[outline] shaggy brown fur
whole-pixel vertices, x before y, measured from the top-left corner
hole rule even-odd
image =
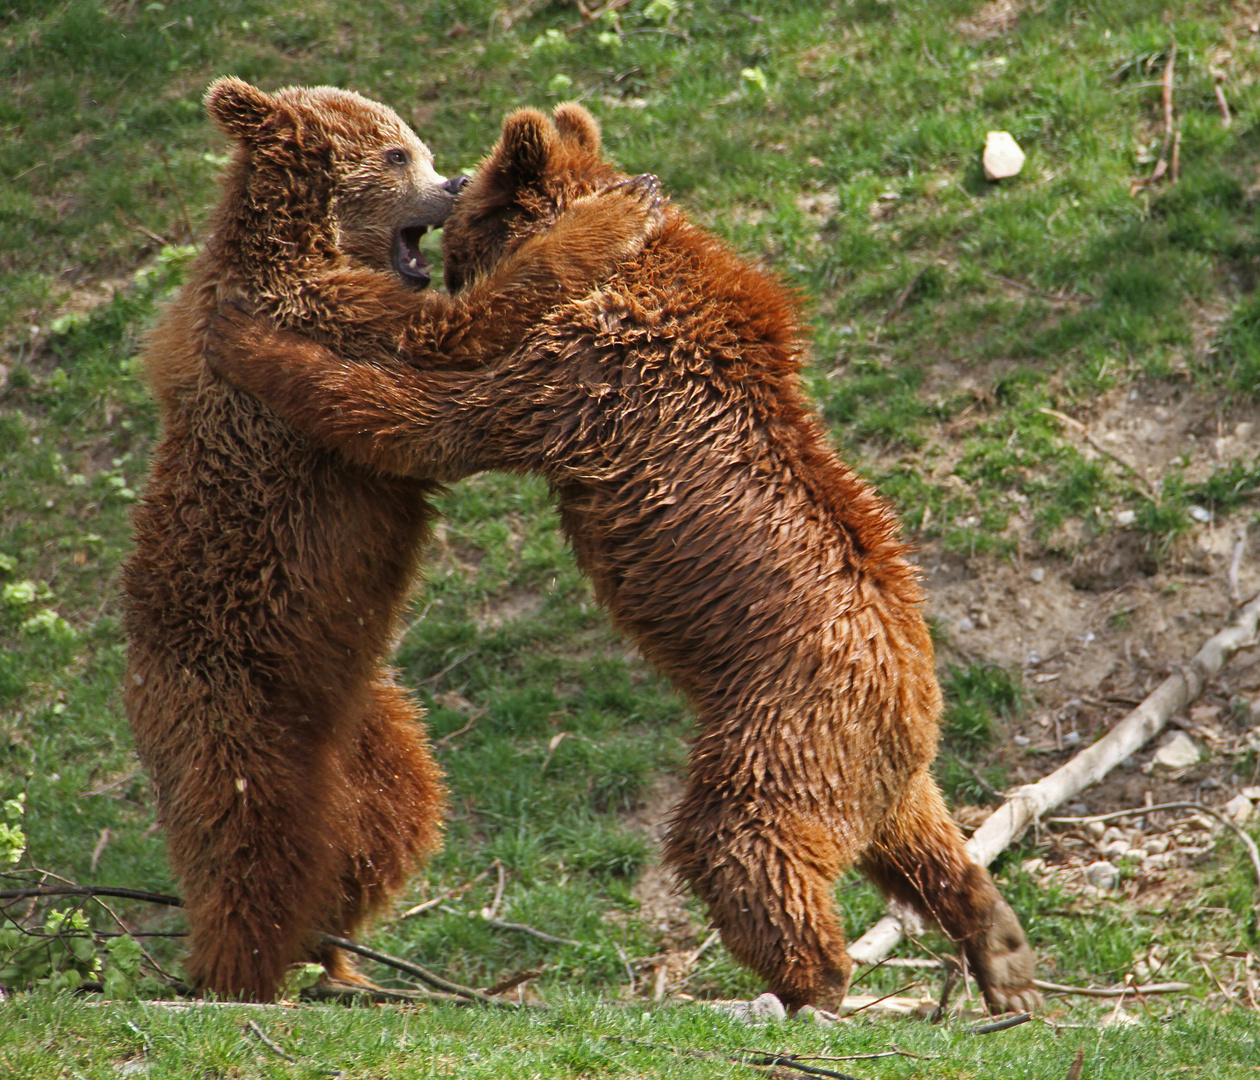
[[[190,977],[217,994],[270,999],[292,961],[317,958],[334,978],[354,977],[348,958],[316,943],[318,930],[348,936],[402,884],[414,861],[437,846],[444,790],[413,706],[380,661],[390,650],[432,512],[430,479],[391,476],[314,445],[265,407],[204,369],[204,329],[220,302],[231,297],[352,357],[394,349],[456,365],[485,361],[514,346],[553,302],[583,293],[634,252],[660,220],[652,184],[627,184],[583,202],[457,300],[405,289],[390,270],[428,281],[413,241],[448,215],[460,183],[437,175],[428,150],[392,111],[353,94],[328,88],[288,89],[271,96],[236,80],[219,80],[206,95],[209,114],[238,144],[206,248],[188,284],[147,341],[143,367],[162,408],[164,431],[134,523],[135,551],[124,566],[125,626],[130,646],[125,698],[139,753],[152,774],[172,863],[181,881],[191,928]]]
[[[700,718],[686,792],[673,817],[666,858],[706,903],[726,945],[789,1005],[839,1006],[852,974],[831,892],[842,870],[857,865],[888,894],[913,905],[958,941],[993,1010],[1033,1006],[1033,959],[1018,922],[983,868],[970,861],[931,775],[941,704],[918,582],[889,509],[830,449],[799,383],[804,334],[794,300],[776,281],[746,264],[671,208],[662,234],[601,289],[552,313],[520,352],[475,374],[345,362],[328,350],[230,313],[215,327],[230,345],[211,359],[229,378],[352,459],[401,474],[446,475],[483,467],[538,471],[553,483],[576,558],[614,619],[687,694]],[[462,196],[443,236],[449,283],[478,280],[569,201],[618,177],[600,157],[598,131],[585,111],[568,105],[557,112],[553,154],[538,174],[521,175],[500,151],[491,157]],[[507,122],[549,130],[545,117],[523,112]]]

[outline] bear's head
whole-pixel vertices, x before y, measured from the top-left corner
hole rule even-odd
[[[475,280],[529,236],[547,228],[573,199],[591,194],[626,177],[601,156],[600,127],[588,111],[575,103],[557,105],[551,118],[533,108],[518,109],[507,117],[500,139],[461,194],[444,229],[442,247],[446,286],[453,293]]]
[[[432,154],[395,112],[355,93],[328,87],[293,87],[269,94],[236,78],[224,77],[211,84],[204,101],[212,120],[239,144],[217,233],[218,254],[242,263],[241,271],[293,276],[339,260],[395,273],[418,288],[429,284],[429,268],[417,244],[426,230],[443,225],[466,178],[447,179],[434,170]]]

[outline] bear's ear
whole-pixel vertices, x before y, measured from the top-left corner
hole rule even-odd
[[[545,175],[556,152],[559,138],[553,122],[537,109],[522,108],[511,113],[505,121],[501,137],[482,169],[483,183],[482,199],[487,207],[504,207],[514,202],[519,191],[538,184]]]
[[[250,141],[272,126],[269,122],[275,119],[278,109],[277,102],[267,93],[237,78],[228,76],[217,79],[206,92],[204,104],[208,114],[220,129],[231,136],[244,141]]]
[[[553,113],[555,126],[561,138],[590,153],[598,153],[601,145],[601,135],[599,125],[593,116],[582,106],[574,102],[567,102],[557,106]]]

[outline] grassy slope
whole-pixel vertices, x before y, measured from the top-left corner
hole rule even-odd
[[[1190,501],[1229,507],[1260,481],[1255,460],[1221,464],[1215,476],[1170,477],[1157,502],[1117,469],[1085,459],[1040,407],[1073,412],[1110,388],[1158,378],[1247,398],[1260,382],[1257,245],[1248,192],[1259,162],[1255,34],[1224,4],[1041,4],[1007,36],[980,38],[959,23],[977,12],[972,2],[775,5],[630,4],[617,20],[572,33],[574,8],[468,2],[413,8],[370,0],[352,5],[186,0],[136,5],[13,0],[0,27],[0,322],[6,370],[0,420],[0,795],[27,791],[31,861],[80,880],[170,889],[146,780],[136,769],[116,695],[121,659],[112,582],[156,424],[129,362],[156,301],[175,283],[210,200],[224,148],[202,117],[198,98],[211,77],[228,71],[270,86],[299,81],[348,85],[399,107],[451,171],[472,167],[510,106],[580,97],[601,117],[607,145],[627,170],[653,170],[697,217],[798,284],[818,317],[814,388],[840,446],[896,500],[908,522],[962,550],[1008,550],[1024,521],[1032,543],[1061,544],[1065,521],[1097,534],[1110,526],[1097,506],[1134,508],[1156,546],[1186,526]],[[398,663],[427,704],[456,796],[447,848],[414,890],[418,899],[467,879],[498,857],[509,869],[505,917],[592,944],[580,951],[495,933],[467,918],[438,914],[381,932],[379,942],[475,984],[546,962],[545,993],[563,984],[613,992],[626,981],[620,953],[645,959],[671,943],[635,919],[630,887],[650,848],[622,816],[684,759],[686,723],[678,700],[611,634],[559,541],[542,485],[490,475],[459,486],[445,502],[447,524]],[[1009,885],[1047,962],[1064,978],[1121,974],[1149,941],[1155,913],[1100,911],[1072,918],[1013,871]],[[1158,77],[1175,34],[1183,180],[1130,198],[1127,182],[1149,172],[1160,134]],[[980,177],[976,151],[990,127],[1010,130],[1030,154],[1020,180],[994,187]],[[715,949],[685,987],[696,994],[745,994],[756,987]],[[1187,925],[1187,939],[1255,945],[1256,924],[1206,914]],[[962,753],[1009,694],[1000,686],[976,705],[958,678]],[[879,909],[866,887],[846,883],[840,897],[855,931]],[[1203,904],[1245,914],[1248,891],[1229,878]],[[1223,129],[1212,90],[1218,70],[1235,114]],[[474,910],[490,898],[484,883],[454,905]]]

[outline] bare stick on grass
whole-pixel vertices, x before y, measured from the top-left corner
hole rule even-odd
[[[1057,770],[1035,784],[1022,786],[976,830],[966,845],[969,856],[985,867],[1032,822],[1104,776],[1116,765],[1158,734],[1176,712],[1198,697],[1207,682],[1237,652],[1256,643],[1260,616],[1260,595],[1241,608],[1232,622],[1208,640],[1188,664],[1180,665],[1146,699],[1107,734]],[[888,913],[854,943],[848,952],[855,962],[869,964],[883,959],[903,936],[899,918]]]

